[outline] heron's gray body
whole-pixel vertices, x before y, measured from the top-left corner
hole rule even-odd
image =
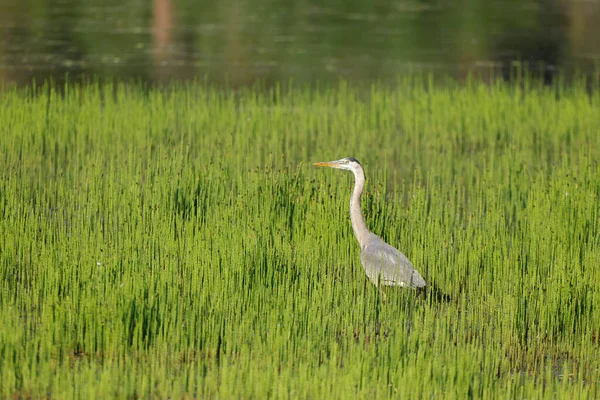
[[[423,287],[426,285],[425,281],[406,256],[395,248],[385,242],[375,234],[371,234],[367,239],[366,243],[361,248],[361,261],[367,275],[372,282],[376,285],[396,286],[407,287]]]
[[[363,191],[365,180],[364,172],[359,162],[353,158],[346,158],[335,161],[314,164],[318,166],[329,166],[334,168],[350,170],[355,174],[355,186],[350,201],[350,214],[354,233],[361,247],[361,262],[369,279],[376,285],[397,286],[415,288],[425,287],[426,283],[422,276],[415,269],[407,257],[395,248],[386,243],[379,237],[368,230],[360,206],[360,199]]]

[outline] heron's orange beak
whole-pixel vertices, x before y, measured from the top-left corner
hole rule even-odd
[[[312,164],[315,166],[320,167],[333,167],[334,165],[334,163],[330,162],[317,162]]]

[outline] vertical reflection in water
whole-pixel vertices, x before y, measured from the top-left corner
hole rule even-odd
[[[247,43],[244,42],[244,34],[243,30],[244,26],[244,13],[239,3],[235,1],[230,1],[228,5],[224,7],[222,16],[226,34],[225,36],[224,51],[221,62],[226,73],[226,79],[230,85],[237,86],[244,83],[250,67],[247,62],[246,51]]]
[[[153,0],[153,19],[152,23],[153,45],[153,76],[156,83],[166,83],[170,78],[169,58],[170,60],[169,49],[172,43],[172,32],[173,24],[172,15],[173,17],[171,0]]]

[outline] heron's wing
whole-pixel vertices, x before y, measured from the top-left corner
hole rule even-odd
[[[363,248],[361,252],[361,260],[368,277],[376,284],[394,286],[425,287],[425,282],[421,276],[414,268],[412,264],[406,256],[393,247],[386,243],[380,237],[375,236],[369,240]]]

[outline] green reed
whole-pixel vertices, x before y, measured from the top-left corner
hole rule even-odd
[[[2,397],[309,398],[397,397],[404,398],[529,398],[598,396],[600,321],[600,229],[599,225],[600,93],[594,84],[540,86],[531,78],[512,84],[469,81],[464,85],[413,76],[400,79],[394,87],[355,87],[348,83],[311,89],[287,85],[231,91],[198,84],[175,85],[163,90],[117,84],[56,87],[50,85],[4,92],[0,98],[0,393]],[[410,257],[429,285],[450,296],[450,300],[388,287],[385,305],[365,276],[347,213],[353,175],[343,171],[315,169],[310,164],[353,155],[363,163],[368,179],[362,205],[369,228]]]

